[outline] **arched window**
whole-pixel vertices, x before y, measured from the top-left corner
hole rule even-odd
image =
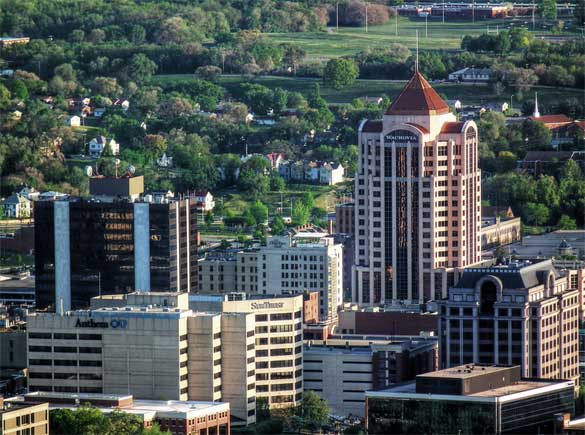
[[[497,300],[497,290],[496,283],[488,279],[482,285],[480,291],[480,315],[494,315],[494,304]]]

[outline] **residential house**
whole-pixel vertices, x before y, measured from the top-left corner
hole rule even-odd
[[[94,117],[99,118],[100,118],[105,114],[107,109],[103,107],[99,107],[101,108],[95,108],[93,112]]]
[[[462,108],[462,104],[460,100],[455,99],[453,100],[446,100],[446,103],[451,107],[453,107],[458,113]]]
[[[343,181],[344,174],[344,170],[343,166],[339,163],[327,162],[323,163],[319,170],[319,184],[333,185],[337,184]]]
[[[485,111],[502,112],[502,113],[508,110],[509,106],[507,102],[495,102],[491,103],[488,103],[481,108]]]
[[[344,169],[341,164],[332,162],[303,161],[285,161],[279,166],[278,170],[279,174],[285,181],[314,183],[331,185],[339,183],[343,180],[344,173]]]
[[[160,167],[169,168],[173,166],[173,157],[170,157],[165,154],[167,153],[163,153],[163,154],[160,158],[156,160],[157,165]]]
[[[175,197],[175,195],[172,191],[168,190],[151,190],[144,193],[143,197],[145,202],[151,203],[162,204],[167,203]]]
[[[274,117],[270,116],[256,116],[254,119],[254,123],[259,125],[272,126],[276,124],[276,121]]]
[[[113,103],[114,106],[118,106],[123,109],[122,110],[126,111],[129,109],[130,103],[128,100],[124,99],[116,99]]]
[[[43,192],[38,196],[39,200],[58,200],[67,196],[68,195],[60,192],[52,191],[46,191],[48,192]]]
[[[271,170],[275,171],[279,171],[278,170],[280,166],[285,160],[285,158],[284,154],[278,153],[270,153],[265,156],[268,161],[270,165]]]
[[[24,196],[17,193],[14,193],[11,195],[2,202],[2,216],[6,218],[18,218],[16,219],[31,218],[31,201]]]
[[[14,74],[14,70],[12,69],[2,69],[4,70],[0,70],[0,76],[5,77],[12,77]]]
[[[450,73],[448,77],[450,81],[471,82],[488,82],[491,78],[491,69],[487,68],[469,68],[467,67],[451,73]]]
[[[107,144],[109,146],[113,155],[118,155],[120,147],[118,143],[112,138],[108,140],[103,136],[99,136],[89,141],[89,156],[96,158],[100,157],[104,150]]]
[[[537,178],[541,175],[548,173],[564,164],[568,160],[575,160],[584,171],[585,169],[585,151],[529,151],[522,160],[518,161],[518,171],[524,173],[529,174]]]
[[[75,115],[74,116],[68,117],[66,121],[66,125],[72,127],[79,127],[81,124],[81,119],[79,116]]]
[[[305,181],[314,182],[319,182],[320,165],[319,162],[314,161],[310,161],[305,163],[305,167],[304,169],[305,173],[304,177]]]
[[[196,204],[196,209],[203,213],[213,210],[215,206],[214,196],[207,190],[198,190],[190,194],[190,196],[195,198]]]
[[[22,189],[16,193],[22,196],[23,196],[31,201],[35,201],[39,199],[40,192],[35,189],[36,188],[26,186],[22,188],[20,188]]]
[[[361,98],[361,100],[367,105],[376,105],[378,106],[383,102],[383,98],[381,97],[370,97],[366,96]]]

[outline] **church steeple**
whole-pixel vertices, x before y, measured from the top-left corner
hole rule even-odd
[[[533,116],[535,118],[539,118],[540,116],[540,114],[538,108],[538,97],[536,92],[535,94],[535,100]]]

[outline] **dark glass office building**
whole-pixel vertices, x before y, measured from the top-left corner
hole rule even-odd
[[[575,385],[573,381],[557,381],[537,379],[521,379],[520,367],[482,366],[467,365],[419,375],[414,383],[403,384],[387,390],[366,392],[366,422],[368,433],[377,434],[409,433],[456,434],[520,434],[553,433],[556,417],[560,414],[574,414],[574,397]]]
[[[197,232],[195,202],[189,199],[171,200],[165,203],[133,202],[126,200],[116,200],[109,202],[75,198],[62,201],[41,201],[35,204],[35,250],[36,302],[39,309],[59,310],[62,302],[64,310],[88,307],[91,297],[108,294],[126,293],[136,290],[170,291],[189,291],[197,288]]]

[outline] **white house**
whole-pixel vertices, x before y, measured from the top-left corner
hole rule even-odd
[[[462,107],[462,104],[460,100],[454,99],[456,100],[446,100],[446,103],[450,106],[454,108],[455,108],[456,111],[460,111]]]
[[[469,68],[467,67],[460,70],[450,73],[448,77],[450,81],[476,82],[488,82],[491,78],[491,69],[487,68]]]
[[[25,186],[18,192],[16,193],[21,196],[22,196],[31,201],[35,201],[39,199],[40,193],[39,191],[32,187]]]
[[[79,127],[81,124],[81,119],[79,116],[75,115],[70,117],[66,119],[66,125],[72,127]]]
[[[173,157],[170,157],[165,154],[167,153],[163,153],[163,154],[160,158],[156,160],[157,165],[160,167],[168,168],[173,166]]]
[[[319,184],[335,185],[343,181],[344,171],[343,166],[339,163],[324,163],[319,169]]]
[[[113,105],[121,107],[124,111],[127,111],[129,108],[130,104],[131,103],[127,100],[118,99],[114,101]]]
[[[483,106],[483,109],[496,112],[504,112],[508,110],[509,106],[507,102],[497,102],[495,103],[489,103]]]
[[[2,213],[3,217],[10,218],[30,218],[31,214],[31,201],[25,197],[17,193],[14,193],[11,195],[2,202]]]
[[[215,203],[213,195],[207,190],[199,190],[194,192],[195,199],[196,203],[196,207],[198,211],[203,212],[211,211],[215,207]]]
[[[106,145],[109,145],[113,155],[119,155],[119,145],[113,138],[108,140],[103,136],[99,136],[89,141],[89,156],[96,158],[100,157],[103,152]]]

